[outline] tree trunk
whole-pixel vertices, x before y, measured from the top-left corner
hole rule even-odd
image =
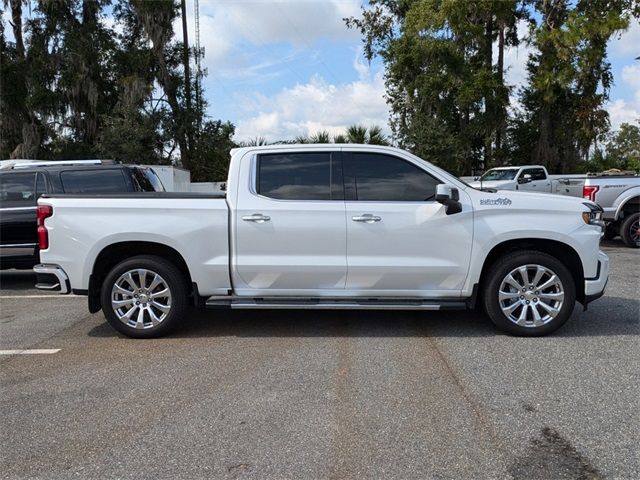
[[[22,0],[11,0],[12,27],[15,40],[17,53],[19,58],[23,60],[25,59],[25,50],[23,38],[22,23]]]
[[[490,168],[492,165],[493,127],[496,112],[495,103],[495,91],[490,91],[485,97],[485,121],[486,125],[484,129],[484,169]],[[493,72],[493,55],[492,46],[494,26],[493,12],[489,12],[486,20],[485,29],[485,67],[489,72]]]
[[[496,130],[495,152],[496,162],[499,166],[505,165],[505,158],[502,146],[502,141],[506,133],[506,121],[505,123],[506,113],[501,105],[500,120]],[[500,24],[498,34],[498,50],[497,71],[500,87],[504,88],[504,49],[505,37],[504,32],[505,28]]]

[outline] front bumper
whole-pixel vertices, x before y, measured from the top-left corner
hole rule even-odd
[[[598,266],[596,276],[592,278],[585,279],[585,306],[589,303],[601,297],[604,293],[608,279],[609,271],[609,259],[607,255],[600,250],[598,253]]]
[[[62,294],[68,294],[71,290],[68,276],[60,266],[53,264],[38,264],[33,267],[34,272],[37,274],[37,282],[34,287],[43,290],[52,291],[56,291]]]

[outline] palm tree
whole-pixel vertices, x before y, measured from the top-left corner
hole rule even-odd
[[[346,137],[347,143],[371,144],[376,145],[389,145],[390,143],[380,126],[375,125],[368,128],[360,125],[353,125],[348,128]]]
[[[313,135],[312,135],[310,139],[311,143],[329,143],[331,142],[330,135],[328,131],[324,130],[325,131],[320,131]]]
[[[352,143],[363,144],[367,143],[367,128],[363,126],[356,125],[352,125],[347,128],[347,135],[346,133],[348,143]]]
[[[388,138],[384,134],[380,126],[375,125],[370,127],[369,126],[367,142],[366,143],[374,145],[389,145]]]
[[[342,134],[338,134],[333,137],[333,143],[340,144],[349,143],[347,138],[346,135]]]
[[[244,142],[241,142],[240,145],[244,147],[261,146],[269,145],[269,143],[266,138],[267,137],[256,137],[252,139]]]

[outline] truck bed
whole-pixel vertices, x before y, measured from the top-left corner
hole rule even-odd
[[[224,194],[175,193],[171,192],[149,192],[151,193],[95,194],[67,194],[42,196],[38,203],[53,206],[53,215],[46,220],[50,244],[56,248],[43,251],[46,262],[60,265],[69,275],[72,289],[87,290],[93,266],[99,256],[107,249],[134,243],[149,245],[149,255],[154,253],[153,245],[167,246],[179,253],[192,274],[191,282],[198,283],[201,295],[212,295],[227,292],[231,285],[229,277],[229,254],[228,209]]]

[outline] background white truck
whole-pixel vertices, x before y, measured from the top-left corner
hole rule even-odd
[[[606,223],[605,238],[611,239],[619,235],[627,246],[635,248],[640,247],[640,176],[631,172],[623,172],[611,171],[594,174],[549,175],[545,167],[537,165],[500,167],[489,170],[469,184],[475,188],[487,190],[505,191],[514,190],[540,192],[582,197],[598,204],[604,210],[604,219]]]
[[[484,192],[473,189],[450,174],[402,150],[388,147],[331,144],[262,146],[232,150],[226,194],[205,196],[169,193],[132,195],[57,195],[41,198],[38,203],[41,264],[35,267],[41,288],[88,295],[90,312],[102,310],[113,327],[134,338],[164,335],[180,321],[189,302],[201,306],[241,308],[380,309],[438,310],[481,306],[499,328],[518,335],[543,335],[560,327],[572,314],[576,300],[585,305],[602,295],[608,278],[609,260],[599,249],[601,209],[585,199],[518,192]]]
[[[582,187],[584,183],[585,175],[581,174],[555,175],[549,175],[545,167],[540,165],[527,165],[523,166],[498,167],[489,170],[480,177],[476,177],[470,184],[473,188],[500,190],[516,190],[558,194],[578,197],[582,197]]]
[[[605,238],[611,239],[619,234],[627,247],[640,248],[640,175],[609,175],[600,176],[587,177],[583,186],[583,197],[600,205],[604,209],[603,217],[607,224],[605,231]]]

